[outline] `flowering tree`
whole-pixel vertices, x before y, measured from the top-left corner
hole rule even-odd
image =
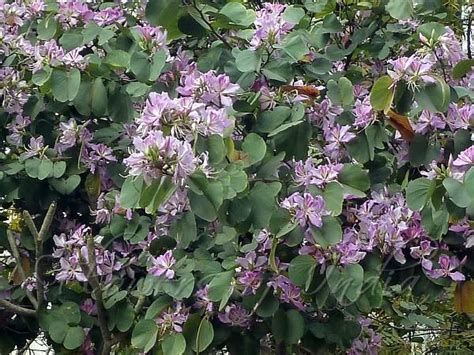
[[[331,353],[368,354],[415,349],[440,351],[452,347],[464,354],[474,351],[472,331],[474,258],[474,210],[473,81],[471,51],[462,52],[463,20],[461,2],[441,0],[329,0],[270,3],[257,1],[163,0],[109,2],[72,0],[0,0],[0,96],[4,106],[0,111],[0,195],[3,217],[0,234],[0,353],[24,348],[41,333],[56,353],[115,354],[147,353],[172,355],[226,351],[231,354],[284,353]],[[470,16],[467,42],[470,47]]]

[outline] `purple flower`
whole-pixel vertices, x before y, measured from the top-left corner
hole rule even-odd
[[[433,62],[421,59],[415,54],[410,57],[401,57],[394,60],[387,61],[393,66],[393,70],[387,70],[387,72],[392,79],[396,82],[403,80],[407,82],[409,86],[416,87],[418,86],[420,82],[433,82],[434,80],[430,74]]]
[[[151,51],[152,53],[161,48],[166,48],[167,38],[167,31],[160,27],[156,27],[146,24],[143,25],[138,25],[134,28],[139,35],[140,39],[139,44],[143,49]]]
[[[445,277],[449,277],[454,281],[465,281],[465,276],[461,272],[457,271],[452,272],[461,265],[460,261],[454,256],[450,257],[444,254],[439,257],[438,262],[440,269],[433,269],[427,272],[432,278],[436,279]]]
[[[82,160],[84,163],[90,170],[94,174],[97,168],[97,167],[105,165],[108,162],[114,162],[118,160],[113,156],[113,152],[111,148],[105,145],[106,144],[87,144],[87,152],[85,148]]]
[[[474,123],[474,105],[470,104],[466,104],[461,107],[451,102],[448,109],[447,117],[447,121],[452,131],[457,131],[455,130],[461,129],[468,130],[470,126]]]
[[[417,259],[421,259],[421,264],[423,268],[427,270],[431,270],[432,268],[432,263],[430,259],[429,261],[429,257],[432,251],[437,249],[431,246],[431,242],[428,240],[424,240],[422,241],[421,241],[419,246],[413,247],[410,248],[410,254],[413,258]]]
[[[354,107],[352,111],[355,117],[354,126],[360,128],[364,128],[372,124],[376,119],[376,115],[371,106],[369,96],[367,96],[362,100],[356,100]]]
[[[311,194],[307,193],[302,194],[298,193],[294,193],[282,201],[281,206],[282,207],[289,210],[290,212],[299,223],[301,227],[305,227],[309,223],[316,227],[322,227],[322,216],[328,215],[328,213],[325,209],[325,204],[324,199],[320,196],[313,197]]]
[[[197,158],[195,158],[190,144],[185,141],[181,141],[174,137],[170,136],[165,137],[161,131],[154,131],[149,133],[146,138],[136,137],[133,140],[135,151],[127,158],[123,160],[129,169],[129,175],[134,176],[143,176],[145,182],[148,184],[164,175],[168,175],[173,177],[173,181],[177,184],[181,184],[187,176],[193,173],[196,169]]]
[[[223,312],[218,313],[218,317],[219,321],[225,324],[230,324],[231,326],[235,326],[243,328],[249,328],[251,323],[251,318],[249,314],[243,307],[240,303],[233,303],[226,306]]]
[[[63,257],[59,260],[61,269],[56,275],[56,280],[61,281],[72,281],[76,280],[82,282],[86,282],[87,280],[79,264],[79,260],[78,256],[72,256],[67,259]]]
[[[31,137],[30,140],[28,147],[27,147],[25,152],[22,154],[22,158],[27,159],[35,156],[42,155],[45,149],[43,136],[36,137],[38,138]]]
[[[273,287],[276,293],[278,293],[279,297],[283,302],[291,304],[303,311],[306,307],[303,300],[301,296],[301,290],[290,281],[287,277],[282,275],[278,275],[266,284]]]
[[[341,126],[338,124],[330,128],[324,129],[325,138],[328,144],[324,148],[325,152],[330,156],[336,156],[338,155],[342,145],[342,143],[347,143],[356,137],[355,133],[350,132],[350,126],[348,125]]]
[[[104,9],[95,14],[93,20],[100,26],[105,26],[125,22],[125,18],[122,11],[119,7],[108,7]]]
[[[195,307],[199,308],[204,309],[208,312],[213,312],[213,304],[208,295],[209,285],[207,285],[202,288],[196,291],[196,297],[197,299],[194,305]]]
[[[256,30],[254,35],[250,42],[251,48],[255,49],[261,46],[265,45],[271,46],[280,43],[282,39],[294,26],[294,24],[287,22],[283,19],[282,15],[287,6],[282,4],[277,4],[265,2],[261,10],[257,11],[255,23]]]
[[[310,157],[304,162],[300,161],[296,163],[294,167],[295,175],[295,182],[301,185],[307,186],[311,185],[315,185],[319,187],[322,187],[328,183],[334,181],[336,181],[339,173],[342,170],[343,166],[342,164],[333,164],[329,159],[327,164],[321,164],[316,167],[314,163]]]
[[[246,257],[238,257],[237,256],[236,261],[239,265],[248,270],[253,270],[261,267],[266,264],[267,260],[267,257],[263,256],[257,256],[255,251],[250,251],[244,256]]]
[[[175,271],[171,268],[176,264],[176,259],[174,258],[171,250],[168,250],[162,255],[156,258],[151,257],[151,259],[153,266],[148,268],[148,272],[153,275],[159,277],[163,276],[168,279],[173,279],[175,275]]]
[[[81,310],[90,315],[95,315],[97,312],[97,308],[95,303],[91,298],[87,298],[81,305],[80,308]]]
[[[256,294],[263,280],[263,273],[260,271],[250,271],[246,270],[239,273],[237,279],[238,283],[244,286],[244,290],[242,291],[242,295]]]
[[[474,145],[471,145],[471,146],[463,151],[458,155],[457,159],[452,162],[452,165],[458,170],[462,172],[464,172],[468,170],[473,166],[474,166]]]
[[[163,312],[159,316],[155,321],[160,326],[160,330],[161,334],[168,332],[176,332],[181,333],[183,330],[183,326],[187,319],[189,315],[189,310],[185,307],[183,303],[178,301],[174,305],[174,306]]]
[[[432,130],[441,130],[446,127],[446,123],[442,116],[432,112],[428,110],[423,110],[417,122],[416,123],[414,128],[417,133],[425,134]]]

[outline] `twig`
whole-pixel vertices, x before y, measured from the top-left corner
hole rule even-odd
[[[206,23],[206,24],[214,35],[220,40],[230,49],[232,49],[232,46],[228,43],[226,39],[214,29],[212,25],[204,15],[200,9],[198,7],[195,0],[193,0],[192,5],[193,7],[199,14],[204,23]]]
[[[467,27],[466,39],[467,41],[467,55],[469,59],[472,59],[471,42],[472,24],[472,18],[473,12],[471,11],[468,18]]]
[[[25,316],[34,317],[36,316],[36,311],[32,309],[25,308],[21,306],[12,303],[6,300],[2,299],[0,299],[0,306],[16,314],[20,314]]]
[[[7,228],[7,237],[11,250],[13,256],[16,262],[16,267],[20,275],[21,280],[22,282],[26,279],[26,275],[24,271],[22,266],[20,254],[14,237],[11,230]],[[38,303],[36,299],[32,293],[30,291],[26,290],[26,294],[28,298],[36,310]]]

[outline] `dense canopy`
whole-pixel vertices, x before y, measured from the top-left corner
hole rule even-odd
[[[168,355],[217,353],[244,354],[361,354],[457,351],[460,355],[474,352],[474,252],[474,100],[471,43],[472,8],[458,0],[315,0],[274,2],[209,0],[126,0],[114,2],[71,0],[0,0],[0,203],[0,354],[27,348],[38,336],[59,354],[163,354]]]

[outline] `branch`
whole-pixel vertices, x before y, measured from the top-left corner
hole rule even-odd
[[[43,242],[45,238],[46,234],[50,228],[56,211],[56,203],[52,202],[49,207],[39,232],[38,231],[30,214],[27,210],[23,211],[23,217],[27,226],[34,238],[35,244],[35,252],[36,256],[35,267],[36,282],[38,309],[42,308],[44,301],[44,292],[43,275],[43,271],[40,264],[41,259],[43,255]]]
[[[32,309],[25,308],[21,306],[19,306],[8,301],[3,299],[0,299],[0,306],[12,312],[13,313],[31,317],[35,317],[36,315],[36,311]]]
[[[106,312],[103,299],[102,290],[99,279],[97,275],[97,268],[95,256],[95,249],[93,236],[86,236],[88,259],[87,263],[81,258],[81,262],[80,264],[89,283],[93,288],[93,292],[95,296],[99,326],[103,340],[103,345],[100,353],[105,355],[110,353],[110,349],[115,343],[108,328]]]
[[[26,279],[26,275],[24,271],[22,266],[20,254],[14,237],[11,230],[7,228],[6,234],[7,232],[7,237],[11,250],[13,256],[16,262],[16,267],[20,275],[22,282]],[[34,296],[30,291],[26,290],[26,294],[28,298],[32,304],[35,308],[36,309],[38,305],[38,303],[35,297]]]

